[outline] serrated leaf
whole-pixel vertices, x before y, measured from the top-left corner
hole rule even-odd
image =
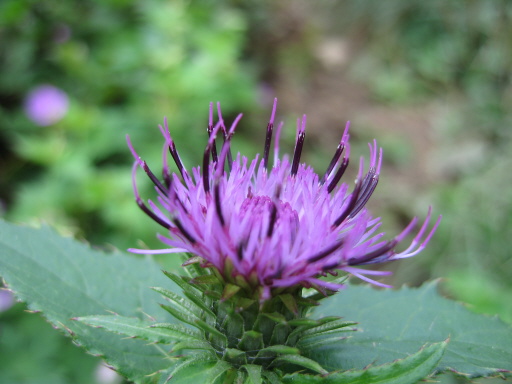
[[[96,316],[77,317],[74,320],[80,321],[90,326],[104,328],[112,332],[125,335],[131,337],[140,338],[151,342],[162,343],[170,343],[178,341],[192,339],[197,340],[201,340],[200,335],[194,336],[192,330],[187,329],[178,325],[170,324],[165,327],[153,327],[154,322],[144,321],[137,318],[133,318],[116,315],[100,315]]]
[[[318,362],[309,358],[299,355],[282,355],[273,360],[272,365],[276,365],[280,363],[286,363],[300,366],[318,373],[325,375],[329,372],[323,368]]]
[[[292,326],[297,326],[305,327],[309,326],[313,327],[319,325],[319,324],[318,320],[314,319],[306,318],[300,318],[296,319],[293,319],[288,321],[288,324]]]
[[[213,326],[199,319],[195,321],[195,325],[199,328],[209,333],[213,336],[221,340],[224,345],[228,344],[227,343],[227,337]]]
[[[405,357],[413,353],[426,342],[438,342],[449,337],[450,342],[443,357],[438,366],[439,370],[453,370],[472,377],[490,375],[503,370],[512,370],[512,328],[498,319],[472,313],[459,304],[438,296],[436,281],[417,288],[403,288],[399,290],[376,290],[368,286],[351,286],[339,294],[329,298],[315,311],[316,315],[338,315],[358,322],[362,332],[353,332],[351,337],[326,346],[307,348],[303,350],[304,355],[314,358],[330,371],[342,369],[361,369],[370,363],[381,364]]]
[[[189,285],[188,279],[182,276],[181,276],[169,271],[164,271],[162,272],[185,292],[187,292],[200,298],[200,292],[197,288],[197,287],[190,284]]]
[[[202,310],[189,300],[171,291],[161,288],[156,287],[152,287],[153,290],[165,296],[168,301],[177,309],[183,313],[183,314],[192,318],[195,317],[200,317],[202,313]]]
[[[283,383],[306,384],[316,384],[316,383],[329,384],[414,384],[432,374],[442,357],[448,342],[441,342],[426,347],[412,355],[397,361],[378,366],[374,366],[361,370],[338,372],[323,376],[315,375],[307,375],[298,373],[290,375],[286,375],[283,379]]]
[[[213,351],[213,348],[210,343],[209,343],[205,340],[196,340],[188,339],[190,340],[185,340],[177,343],[173,345],[172,349],[172,353],[184,350],[196,350]]]
[[[162,288],[158,287],[152,287],[150,288],[159,293],[171,301],[176,303],[181,306],[189,310],[193,315],[200,316],[204,311],[208,314],[213,317],[215,317],[215,315],[204,303],[200,298],[187,292],[183,292],[190,295],[187,296],[188,300],[173,292],[167,289]]]
[[[324,336],[316,338],[314,337],[310,337],[306,339],[303,339],[296,345],[302,349],[308,349],[319,348],[323,346],[327,346],[328,344],[337,343],[351,336],[349,335],[344,335],[342,336],[335,332],[334,335],[329,337],[324,337]]]
[[[177,332],[190,335],[193,338],[199,339],[203,340],[203,333],[195,329],[190,328],[180,325],[182,324],[162,323],[151,323],[150,327],[153,328],[164,329],[170,332]]]
[[[308,330],[312,329],[321,325],[335,321],[340,321],[341,318],[338,316],[326,316],[328,317],[323,317],[319,319],[315,319],[305,323],[299,326],[290,333],[289,338],[292,339],[302,334]],[[288,323],[291,324],[295,322],[295,320],[292,320]],[[296,320],[302,320],[301,318]],[[303,319],[306,320],[308,319]]]
[[[339,331],[347,327],[358,324],[356,322],[341,320],[339,318],[328,322],[324,322],[324,323],[315,327],[310,328],[302,332],[303,337],[310,335],[318,335],[324,333],[335,331]],[[348,329],[351,330],[353,329]]]
[[[300,350],[297,348],[284,345],[273,345],[268,347],[264,348],[259,351],[258,356],[266,352],[271,352],[277,354],[300,354]]]
[[[188,313],[183,311],[183,308],[165,305],[166,304],[160,304],[161,308],[162,308],[168,312],[176,319],[182,322],[186,323],[195,327],[196,325],[195,321],[199,320],[199,318],[189,312]]]
[[[102,329],[96,329],[71,319],[75,317],[102,314],[109,310],[124,316],[133,317],[139,316],[142,312],[152,314],[160,322],[171,320],[156,306],[160,296],[149,289],[149,285],[168,285],[168,281],[162,274],[158,265],[148,258],[144,259],[118,253],[106,254],[92,249],[88,246],[68,238],[63,238],[47,227],[37,229],[13,225],[0,220],[0,272],[10,289],[34,311],[42,311],[44,316],[57,328],[62,330],[91,353],[104,356],[105,360],[122,374],[139,383],[148,381],[147,375],[169,366],[170,362],[166,361],[159,347],[155,345],[148,345],[146,341],[134,339],[127,340],[120,336]]]

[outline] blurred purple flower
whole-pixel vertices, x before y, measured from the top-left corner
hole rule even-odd
[[[2,312],[6,311],[13,306],[15,301],[14,299],[14,295],[9,291],[4,289],[0,289],[0,312]]]
[[[51,85],[42,85],[33,89],[26,97],[24,106],[25,112],[29,119],[39,126],[48,126],[56,123],[64,117],[68,110],[69,102],[67,94],[58,88]]]
[[[364,158],[360,158],[359,171],[354,189],[350,193],[349,184],[339,182],[349,163],[349,123],[325,173],[321,177],[310,167],[300,161],[305,136],[306,116],[297,122],[296,142],[293,157],[279,157],[279,139],[282,123],[276,129],[273,166],[269,169],[269,161],[277,100],[275,100],[268,125],[263,155],[250,160],[238,154],[233,158],[231,151],[231,140],[241,116],[240,114],[227,130],[218,104],[218,122],[214,125],[212,103],[210,107],[208,130],[209,138],[204,154],[202,167],[193,168],[191,174],[185,169],[168,129],[167,120],[160,129],[165,139],[163,158],[163,183],[158,179],[136,153],[128,139],[128,144],[136,160],[133,169],[134,189],[137,203],[147,215],[168,230],[167,236],[158,235],[159,239],[172,248],[157,250],[130,250],[139,253],[167,253],[188,252],[194,256],[187,263],[200,262],[203,267],[214,267],[222,279],[258,293],[262,301],[272,296],[272,291],[300,286],[336,290],[342,286],[320,279],[327,274],[335,275],[341,270],[377,285],[386,286],[365,276],[386,275],[390,272],[366,270],[358,266],[389,261],[414,256],[423,250],[439,224],[439,218],[428,233],[427,229],[431,216],[431,210],[410,244],[400,252],[394,248],[411,233],[419,220],[415,217],[400,234],[388,241],[382,240],[384,233],[377,232],[381,225],[380,218],[372,218],[365,206],[377,185],[382,161],[382,148],[378,148],[375,140],[370,145],[370,163],[365,173]],[[143,202],[136,187],[135,174],[138,167],[142,168],[156,186],[158,206],[154,201]],[[169,151],[178,169],[178,173],[171,173],[167,161]],[[220,133],[223,142],[219,152],[216,147],[216,138]]]
[[[98,384],[118,384],[122,382],[122,377],[118,374],[111,368],[107,366],[103,363],[99,363],[96,368],[95,373],[95,377]]]

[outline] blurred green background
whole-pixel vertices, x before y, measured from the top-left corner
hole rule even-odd
[[[220,101],[228,123],[238,112],[245,112],[234,143],[237,149],[251,155],[260,151],[273,96],[279,97],[278,118],[285,120],[283,151],[292,150],[295,118],[306,112],[309,120],[305,159],[323,172],[334,150],[346,120],[352,120],[353,156],[367,155],[366,143],[375,136],[384,148],[385,160],[381,181],[371,205],[375,214],[384,217],[387,232],[396,233],[413,215],[424,216],[429,204],[445,217],[428,250],[415,259],[387,266],[395,271],[390,283],[418,285],[427,279],[442,277],[444,293],[480,313],[497,314],[505,321],[512,322],[512,259],[509,240],[512,226],[512,130],[512,1],[440,1],[398,0],[309,1],[105,0],[2,0],[0,4],[0,213],[7,220],[20,223],[47,222],[64,234],[84,239],[103,249],[158,245],[153,235],[160,228],[144,216],[135,205],[131,189],[131,156],[126,147],[125,134],[129,134],[139,153],[159,172],[162,141],[157,127],[167,115],[173,136],[186,166],[200,164],[205,137],[208,102]],[[36,315],[25,314],[23,304],[12,305],[6,291],[0,291],[0,383],[115,383],[121,379],[104,374],[99,361],[76,348]],[[57,111],[43,122],[27,110],[29,94],[45,84],[61,89],[67,99],[61,117]],[[464,383],[468,380],[448,374],[436,379],[444,383]],[[143,192],[150,196],[149,184]]]

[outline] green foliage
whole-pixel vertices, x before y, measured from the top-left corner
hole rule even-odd
[[[82,350],[70,343],[69,339],[55,331],[44,319],[37,315],[24,313],[27,308],[22,304],[18,304],[7,311],[0,313],[0,383],[12,383],[35,384],[43,383],[62,384],[74,383],[79,384],[100,384],[94,374],[101,364],[100,359],[84,354]]]
[[[512,49],[508,39],[511,33],[512,7],[508,0],[486,1],[473,1],[465,3],[438,0],[428,1],[414,0],[410,1],[394,0],[377,3],[369,0],[332,3],[327,9],[336,29],[342,29],[365,43],[363,51],[352,59],[352,69],[360,80],[368,84],[376,97],[385,102],[404,103],[426,99],[430,97],[448,99],[459,120],[457,129],[460,134],[465,135],[469,129],[498,146],[512,138],[509,127],[512,119],[509,108],[511,98],[510,89],[511,81]]]
[[[417,289],[403,289],[396,291],[378,291],[364,286],[354,286],[327,299],[316,311],[316,316],[326,316],[319,320],[299,318],[304,309],[299,305],[298,320],[290,320],[292,332],[280,326],[289,327],[288,319],[297,318],[291,311],[284,310],[285,304],[277,298],[284,320],[271,309],[268,316],[250,316],[251,305],[239,314],[204,294],[217,285],[185,284],[192,276],[180,278],[172,275],[179,284],[170,283],[151,259],[143,260],[119,254],[102,254],[72,240],[62,238],[46,228],[40,229],[22,228],[0,221],[0,269],[9,287],[34,310],[42,311],[46,318],[91,353],[100,355],[121,373],[138,383],[163,382],[171,375],[178,383],[190,381],[190,374],[209,383],[213,380],[257,382],[264,380],[272,382],[287,372],[291,374],[305,368],[309,371],[308,375],[285,376],[288,382],[308,382],[317,380],[310,373],[328,374],[331,380],[350,383],[373,379],[377,375],[402,383],[414,383],[417,377],[448,369],[472,376],[492,375],[501,370],[512,370],[512,329],[499,321],[470,313],[461,306],[437,296],[435,283]],[[169,306],[183,310],[195,331],[176,323],[158,307],[159,295],[148,287],[154,283],[171,288],[160,292],[168,299]],[[169,293],[177,291],[182,285],[188,294],[201,297],[215,317],[189,300]],[[258,358],[271,352],[277,370],[259,371],[249,360],[259,365]],[[357,332],[340,333],[354,323],[338,320],[341,314],[359,322]],[[245,345],[262,351],[256,357],[240,358]],[[127,339],[98,328],[90,328],[85,323],[104,328],[131,337]],[[263,349],[268,342],[268,329],[274,339],[284,339],[281,344],[276,342]],[[417,352],[427,341],[433,344]],[[442,341],[449,337],[448,346]],[[109,311],[116,315],[103,315]],[[224,357],[219,361],[219,351]]]
[[[439,362],[442,357],[448,342],[440,342],[423,348],[418,352],[400,360],[378,366],[373,365],[365,369],[331,373],[325,376],[320,376],[306,375],[298,373],[285,376],[283,382],[289,384],[293,383],[300,384],[316,383],[337,384],[371,384],[375,383],[384,384],[411,384],[420,381],[434,372]]]
[[[0,270],[10,289],[16,292],[17,296],[28,303],[30,310],[43,311],[46,318],[55,327],[60,329],[92,354],[101,356],[121,373],[136,382],[144,382],[144,375],[169,366],[163,359],[164,353],[154,345],[149,345],[141,340],[126,340],[112,333],[99,329],[94,329],[71,318],[94,314],[104,314],[110,311],[126,316],[133,316],[143,320],[145,313],[156,314],[156,319],[161,322],[170,322],[170,318],[163,316],[165,312],[159,310],[157,303],[159,296],[148,288],[149,283],[169,284],[153,261],[124,256],[120,254],[106,254],[100,253],[70,239],[60,238],[48,228],[36,229],[16,227],[1,221],[0,226]]]
[[[468,175],[455,186],[446,186],[440,190],[437,205],[446,212],[444,225],[445,231],[438,233],[438,253],[449,254],[449,258],[441,257],[435,260],[434,273],[438,274],[449,267],[450,273],[445,273],[447,280],[444,286],[450,294],[471,305],[476,311],[491,314],[498,314],[505,320],[512,322],[512,304],[510,300],[512,289],[512,276],[509,228],[512,228],[512,186],[508,178],[503,176],[510,173],[512,162],[508,154],[510,150],[488,154],[488,160],[477,173]]]
[[[244,40],[245,23],[244,16],[226,3],[214,3],[204,0],[163,2],[155,0],[140,2],[118,1],[99,2],[88,0],[57,1],[7,0],[2,3],[0,14],[0,33],[2,37],[0,48],[0,146],[8,155],[2,171],[2,199],[7,202],[7,217],[14,221],[30,221],[36,217],[54,225],[66,233],[78,234],[97,244],[111,243],[120,248],[132,247],[136,238],[142,237],[145,243],[154,243],[155,227],[140,219],[139,212],[133,201],[129,175],[133,160],[126,146],[125,135],[130,134],[133,143],[152,165],[160,166],[162,156],[154,148],[161,148],[162,141],[157,126],[166,114],[169,118],[170,128],[182,157],[187,165],[196,165],[201,157],[196,138],[205,133],[209,101],[222,101],[226,118],[253,103],[255,86],[251,71],[239,61]],[[31,88],[42,83],[50,83],[64,90],[70,98],[70,109],[64,119],[52,126],[37,127],[25,117],[22,109],[23,99]],[[197,129],[195,136],[190,134],[190,127]]]
[[[379,291],[367,286],[351,286],[349,290],[326,300],[315,313],[323,316],[343,313],[343,315],[358,322],[362,332],[353,333],[350,338],[343,340],[338,344],[317,347],[308,351],[307,355],[313,357],[329,370],[346,369],[361,369],[371,362],[378,364],[387,363],[404,357],[418,349],[426,342],[436,343],[449,338],[449,343],[437,370],[455,371],[470,377],[485,376],[499,373],[501,369],[512,370],[512,329],[497,318],[490,318],[470,313],[461,305],[441,297],[437,293],[437,284],[430,283],[418,288],[403,288],[397,291],[387,290]]]

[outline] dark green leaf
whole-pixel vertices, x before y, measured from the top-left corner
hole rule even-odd
[[[414,384],[432,374],[442,357],[446,347],[447,342],[440,342],[421,349],[416,353],[401,360],[378,366],[374,366],[361,370],[339,372],[330,374],[326,376],[297,374],[288,375],[283,378],[283,383],[306,384],[324,383],[330,384]]]
[[[187,296],[188,300],[173,292],[167,289],[162,288],[158,287],[150,287],[155,291],[161,294],[172,302],[173,302],[182,307],[184,307],[194,314],[194,315],[199,316],[204,312],[208,314],[213,317],[215,317],[214,313],[211,311],[197,295],[191,295]]]
[[[272,365],[277,365],[280,363],[286,363],[300,366],[302,367],[324,375],[329,372],[323,368],[319,363],[309,358],[303,356],[297,355],[282,355],[273,360]]]
[[[89,316],[74,318],[77,320],[94,327],[104,328],[112,332],[125,335],[131,337],[140,338],[151,342],[164,343],[170,343],[178,341],[191,339],[196,340],[202,340],[201,335],[199,332],[184,327],[177,324],[166,324],[165,327],[161,326],[154,326],[155,323],[141,320],[137,318],[133,318],[116,315],[100,315],[96,316]]]
[[[195,325],[199,328],[210,334],[210,335],[215,337],[219,339],[225,346],[227,343],[227,337],[213,326],[199,319],[195,321]]]
[[[264,348],[259,351],[258,356],[259,356],[267,352],[270,352],[274,354],[300,354],[300,350],[297,348],[284,345],[274,345]]]
[[[358,327],[363,331],[351,333],[351,337],[327,346],[307,348],[303,351],[305,355],[314,358],[330,371],[342,369],[361,369],[369,364],[383,364],[409,355],[422,346],[426,342],[438,342],[449,337],[450,342],[438,367],[439,370],[452,370],[471,376],[491,375],[501,370],[512,370],[512,328],[498,319],[472,313],[459,304],[441,297],[437,292],[437,285],[434,281],[419,288],[402,288],[398,290],[377,290],[367,286],[352,286],[327,300],[315,311],[316,315],[338,315],[359,322]]]
[[[205,340],[195,340],[189,339],[191,340],[187,340],[174,344],[172,350],[173,353],[184,350],[197,350],[212,351],[213,353],[213,348],[210,343],[209,343]]]
[[[20,299],[28,303],[30,310],[43,311],[44,316],[56,327],[64,331],[93,354],[101,355],[122,374],[129,377],[136,382],[146,382],[146,376],[170,365],[156,345],[147,345],[146,341],[133,339],[128,341],[121,336],[102,329],[96,329],[71,319],[75,317],[102,314],[111,311],[127,317],[141,316],[145,313],[150,313],[155,316],[157,321],[170,321],[169,317],[156,306],[160,296],[149,289],[150,284],[169,285],[169,281],[163,276],[158,266],[150,259],[143,259],[117,253],[106,254],[93,250],[86,245],[67,238],[63,238],[47,227],[39,229],[17,226],[0,221],[0,273],[7,283]]]

